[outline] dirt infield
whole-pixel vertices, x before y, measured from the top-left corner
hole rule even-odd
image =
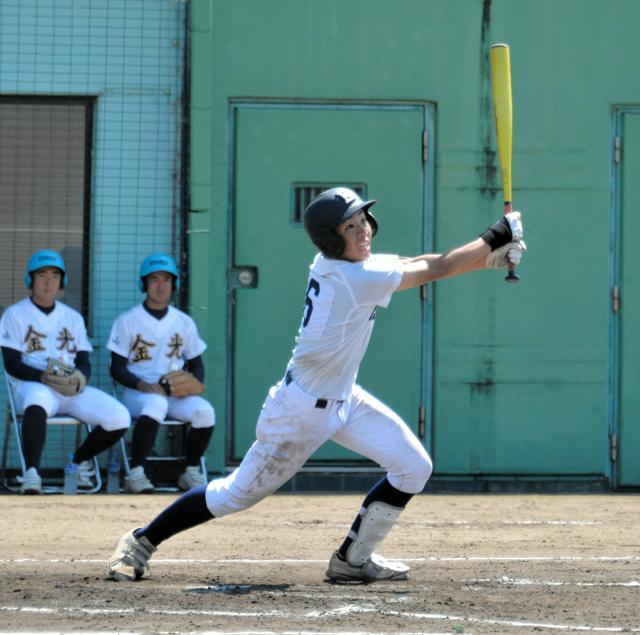
[[[330,584],[323,579],[328,557],[343,537],[361,500],[361,496],[275,495],[247,512],[211,522],[171,539],[153,556],[151,578],[135,583],[117,583],[104,579],[104,563],[121,534],[149,519],[172,500],[174,495],[134,496],[116,495],[23,497],[14,495],[0,496],[2,540],[0,603],[0,632],[220,632],[425,633],[640,632],[640,497],[633,495],[425,495],[414,498],[380,551],[387,557],[402,558],[412,567],[409,581],[362,586]]]

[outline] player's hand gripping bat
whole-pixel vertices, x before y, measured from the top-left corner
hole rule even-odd
[[[492,89],[499,160],[501,170],[504,204],[504,214],[512,212],[512,96],[511,85],[510,52],[508,44],[499,43],[491,46],[490,56],[492,83]],[[519,277],[516,273],[514,264],[510,262],[509,271],[504,280],[511,283],[519,281]]]

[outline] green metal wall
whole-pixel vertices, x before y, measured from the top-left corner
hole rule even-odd
[[[508,287],[495,272],[483,272],[433,285],[433,328],[432,437],[424,441],[434,455],[436,476],[509,476],[610,478],[608,405],[610,401],[608,331],[609,222],[611,185],[612,107],[619,103],[640,103],[640,83],[636,82],[640,43],[637,33],[640,5],[633,0],[501,0],[194,0],[191,5],[192,40],[191,252],[190,307],[209,344],[207,360],[209,393],[222,419],[229,406],[225,384],[229,363],[226,322],[228,241],[233,200],[230,103],[235,99],[324,100],[335,102],[429,102],[436,108],[433,243],[441,251],[473,237],[502,212],[489,91],[488,48],[493,41],[510,43],[514,101],[514,144],[513,177],[515,207],[523,210],[529,251],[520,269],[521,285]],[[214,470],[224,469],[225,430],[220,425],[210,459]],[[279,147],[261,149],[277,163]],[[380,160],[395,168],[381,147]],[[306,149],[331,154],[333,147]],[[285,318],[273,307],[272,320]]]

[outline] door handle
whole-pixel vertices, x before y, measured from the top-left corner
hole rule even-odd
[[[231,288],[236,289],[256,288],[258,285],[258,268],[254,266],[236,266],[228,270],[228,281]]]

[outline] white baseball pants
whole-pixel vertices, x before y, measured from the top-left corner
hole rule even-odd
[[[96,388],[88,386],[78,395],[67,397],[39,382],[12,380],[13,393],[17,411],[20,415],[30,406],[39,406],[44,409],[48,417],[65,414],[75,417],[93,426],[99,426],[107,431],[111,431],[128,428],[132,420],[126,408],[116,399],[104,392]]]
[[[213,480],[208,484],[206,494],[207,506],[214,516],[219,517],[247,509],[278,489],[298,472],[312,453],[326,441],[331,440],[374,461],[387,471],[388,480],[398,490],[412,494],[421,492],[432,472],[432,462],[421,443],[397,414],[359,386],[355,386],[348,400],[344,402],[329,401],[324,409],[316,407],[316,398],[308,395],[293,381],[287,385],[283,381],[272,387],[260,413],[256,428],[256,440],[236,470],[226,477]]]
[[[211,427],[215,425],[215,412],[210,403],[200,396],[176,397],[167,397],[153,393],[144,393],[135,389],[124,388],[122,401],[134,419],[144,415],[149,417],[161,423],[168,417],[180,421],[189,422],[193,428],[200,428]]]

